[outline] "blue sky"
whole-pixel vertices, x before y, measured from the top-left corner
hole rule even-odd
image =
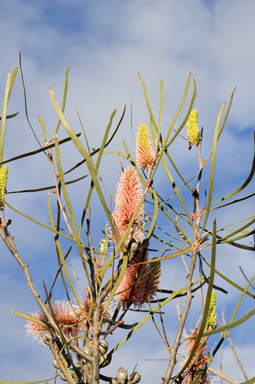
[[[117,147],[123,150],[122,139],[126,141],[134,156],[130,125],[131,101],[133,127],[135,132],[141,121],[149,121],[141,85],[136,73],[140,72],[146,83],[153,110],[158,111],[160,94],[158,81],[163,80],[165,88],[165,107],[164,120],[169,124],[181,99],[189,73],[196,79],[197,91],[195,107],[199,109],[199,122],[204,128],[203,154],[208,153],[215,123],[220,106],[228,101],[233,88],[237,87],[233,103],[217,157],[217,175],[218,187],[215,191],[215,200],[238,187],[248,175],[253,153],[255,82],[254,18],[255,4],[253,0],[211,1],[193,0],[165,1],[72,1],[29,1],[14,0],[2,3],[0,18],[1,65],[0,86],[2,99],[7,74],[18,62],[18,51],[22,52],[22,63],[27,93],[30,121],[41,139],[42,133],[36,115],[41,115],[48,130],[47,140],[51,138],[58,120],[50,101],[49,88],[53,87],[57,100],[61,103],[65,68],[69,66],[69,86],[66,111],[66,117],[76,132],[80,130],[75,108],[79,113],[92,148],[98,146],[112,111],[117,107],[117,121],[126,103],[127,109],[125,118],[112,149]],[[0,344],[6,347],[0,351],[0,380],[27,381],[50,378],[54,372],[51,366],[51,357],[46,348],[33,342],[25,333],[23,320],[15,317],[11,311],[32,312],[38,309],[28,290],[22,273],[4,246],[0,243],[0,284],[1,324]],[[7,209],[7,216],[13,219],[11,230],[24,261],[28,263],[38,289],[42,293],[42,278],[49,284],[54,276],[53,269],[56,265],[53,242],[49,233],[41,231],[25,219]],[[131,371],[136,362],[143,376],[143,382],[157,382],[165,370],[165,362],[144,362],[144,358],[165,358],[164,350],[156,333],[148,338],[149,326],[129,344],[113,364],[116,369],[127,360]],[[26,123],[23,104],[21,82],[18,75],[13,91],[8,112],[20,112],[16,118],[8,122],[5,151],[5,159],[33,149],[36,143]],[[21,160],[19,164],[9,163],[8,191],[29,188],[52,184],[53,179],[47,162],[43,155],[32,159]],[[240,250],[224,247],[217,256],[217,263],[243,286],[245,282],[239,270],[240,264],[251,278],[254,269],[254,254],[243,254]],[[7,201],[14,206],[48,224],[47,194],[40,193],[29,197],[24,194],[7,194]],[[249,376],[254,376],[253,360],[255,337],[253,318],[249,322],[251,331],[248,339],[245,325],[231,335]],[[110,193],[114,193],[120,168],[118,159],[110,156],[105,158],[101,172],[107,182]],[[253,205],[250,200],[238,207],[228,209],[226,214],[217,213],[220,226],[225,223],[229,214],[234,221],[253,213]],[[237,380],[243,379],[226,343],[223,370]],[[162,284],[179,287],[178,276],[184,272],[179,264],[172,264],[162,278]],[[180,166],[189,174],[189,152],[182,153],[178,145],[174,152]],[[63,165],[74,164],[81,159],[72,146],[67,145]],[[177,317],[174,306],[168,322],[169,339],[173,338]],[[239,296],[236,292],[229,289],[227,313],[230,313]],[[77,215],[79,203],[83,201],[87,185],[83,183],[79,194],[75,196]],[[95,212],[94,228],[100,223],[103,230],[105,222],[100,213]],[[194,317],[190,317],[190,327],[194,326],[199,308],[199,302],[194,307]],[[248,311],[253,304],[247,299],[240,313]],[[227,297],[219,295],[219,305],[222,311]],[[71,262],[78,270],[79,264],[73,255]],[[164,179],[159,174],[158,185],[163,185]],[[247,193],[253,192],[251,184]]]

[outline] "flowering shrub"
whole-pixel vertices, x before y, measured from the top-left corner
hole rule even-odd
[[[208,156],[203,160],[201,150],[203,138],[198,125],[198,110],[193,108],[196,92],[196,84],[194,80],[192,95],[184,110],[191,78],[189,76],[181,103],[173,120],[166,128],[163,124],[164,89],[161,81],[161,99],[158,123],[152,110],[144,81],[139,75],[144,92],[148,113],[149,131],[145,123],[141,123],[138,128],[135,148],[131,151],[125,145],[126,153],[114,151],[125,164],[121,172],[116,194],[108,202],[104,192],[99,169],[107,147],[121,126],[124,111],[111,137],[109,134],[116,111],[112,113],[102,141],[95,149],[89,150],[67,121],[64,109],[66,98],[68,71],[66,77],[63,107],[59,105],[51,88],[50,95],[52,104],[67,136],[63,141],[58,139],[59,123],[49,143],[46,140],[47,130],[43,122],[39,119],[44,132],[40,150],[8,160],[4,160],[3,151],[7,119],[7,106],[18,69],[8,74],[1,122],[0,139],[0,198],[1,220],[0,233],[3,241],[24,272],[28,286],[39,307],[33,314],[15,313],[26,320],[25,326],[28,333],[49,347],[57,377],[70,383],[98,384],[99,380],[117,384],[136,384],[143,378],[139,370],[127,371],[129,364],[125,360],[117,371],[111,371],[111,362],[128,341],[149,320],[158,334],[168,359],[165,372],[159,372],[163,383],[208,383],[217,376],[230,380],[223,372],[211,369],[210,364],[223,342],[228,338],[228,330],[243,323],[255,314],[254,308],[236,321],[235,314],[243,298],[255,299],[249,289],[252,283],[252,278],[246,288],[242,288],[215,268],[216,248],[224,244],[254,252],[254,246],[247,246],[241,242],[254,234],[255,215],[240,218],[238,229],[230,223],[219,230],[215,218],[211,226],[209,219],[212,209],[224,209],[228,204],[221,201],[234,198],[229,204],[239,203],[237,196],[251,181],[255,168],[254,161],[247,180],[240,187],[220,200],[213,201],[217,144],[227,119],[233,95],[224,113],[224,104],[220,109],[216,122],[212,146]],[[5,220],[6,214],[11,215],[6,188],[8,170],[5,161],[19,161],[19,157],[30,156],[43,151],[50,164],[55,182],[53,196],[57,210],[52,210],[52,198],[48,196],[49,225],[35,221],[51,232],[55,246],[58,265],[54,281],[49,291],[45,287],[45,297],[41,298],[35,286],[27,265],[23,260],[10,232],[11,219]],[[226,284],[243,293],[228,324],[222,325],[216,315],[216,290],[226,294],[226,289],[215,284],[214,279],[217,272]],[[181,150],[188,153],[186,144],[195,151],[198,158],[198,172],[186,179],[172,157],[172,146],[177,144],[177,136],[185,143]],[[83,176],[67,182],[66,176],[82,165],[87,167],[89,181],[88,190],[81,193],[86,197],[80,211],[82,217],[77,217],[72,208],[76,197],[70,195],[68,185],[78,182]],[[80,257],[80,267],[77,278],[86,277],[85,296],[80,300],[72,281],[66,259],[74,245]],[[83,160],[64,173],[61,164],[62,143],[71,140]],[[197,297],[201,297],[201,321],[185,339],[185,325],[190,323],[190,308]],[[178,259],[187,270],[180,278],[180,285],[173,290],[169,276],[164,276],[171,268],[174,259]],[[180,297],[182,304],[178,304],[179,316],[174,335],[169,337],[167,333],[174,314],[169,318],[165,310]],[[96,235],[90,230],[94,209],[100,210],[103,219],[97,224],[97,231],[104,236],[99,245],[94,239]],[[60,275],[62,279],[64,300],[60,296],[57,301],[51,298]],[[127,334],[116,345],[111,336],[121,327]],[[140,312],[134,324],[125,323],[129,311]],[[206,166],[210,171],[205,175],[208,180],[203,194],[201,184]],[[177,362],[183,343],[185,355],[180,368]],[[93,208],[91,197],[94,192],[98,195],[99,206]],[[208,346],[208,341],[213,334],[216,346],[212,352]],[[182,129],[186,126],[188,131],[184,138]],[[180,126],[176,126],[177,117],[181,118]],[[65,254],[66,243],[70,243],[70,247]],[[163,192],[159,184],[163,178]],[[132,152],[136,152],[136,158],[131,157]],[[43,192],[48,188],[37,188]],[[106,366],[109,373],[103,373]],[[181,282],[182,277],[185,281],[185,286]]]

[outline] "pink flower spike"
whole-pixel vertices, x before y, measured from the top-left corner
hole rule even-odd
[[[208,362],[209,356],[207,341],[206,337],[200,339],[199,343],[195,352],[189,365],[183,373],[183,377],[182,384],[191,384],[193,380],[197,377],[199,373],[201,373],[205,365]],[[182,360],[181,363],[182,367],[185,364],[191,352],[196,340],[196,336],[198,335],[199,329],[197,325],[193,331],[192,331],[184,345],[183,351],[187,357]],[[213,379],[208,374],[206,370],[203,375],[199,383],[206,384],[213,383]]]
[[[116,236],[116,232],[122,237],[131,219],[143,197],[142,185],[134,168],[130,166],[122,172],[119,183],[117,187],[117,192],[115,200],[115,209],[112,215],[116,227],[116,231],[113,230],[113,235],[116,241],[120,240]],[[133,232],[132,236],[139,238],[144,237],[141,229],[139,226],[143,223],[144,214],[143,203],[138,212],[133,224]]]
[[[143,169],[149,168],[153,163],[155,160],[156,156],[153,148],[152,145],[149,134],[148,129],[145,123],[141,123],[139,127],[136,142],[136,159],[139,166]]]
[[[160,281],[161,269],[159,260],[152,263],[139,265],[138,263],[144,261],[148,261],[148,252],[146,255],[144,260],[141,260],[142,252],[135,257],[127,267],[125,274],[122,281],[119,286],[116,293],[118,301],[122,304],[132,304],[137,307],[141,308],[143,304],[148,303],[154,297]]]

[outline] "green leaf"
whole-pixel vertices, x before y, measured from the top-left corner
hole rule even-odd
[[[215,268],[215,273],[219,276],[224,280],[235,288],[241,291],[242,292],[244,292],[244,288],[241,287],[233,281],[226,276],[224,275],[216,269]],[[254,299],[255,299],[255,295],[251,294],[250,292],[246,291],[245,294],[249,296]],[[203,260],[208,266],[209,268],[211,267],[209,261],[208,263],[202,255],[201,256]]]
[[[5,164],[23,158],[38,154],[38,153],[43,152],[44,152],[49,149],[55,147],[55,143],[51,143],[51,144],[46,145],[43,147],[42,147],[39,149],[29,152],[19,155],[7,160],[3,161],[2,164]],[[59,141],[59,145],[61,145],[72,140],[70,139],[72,138],[68,137]],[[75,135],[78,137],[82,134],[80,133],[79,133]]]
[[[154,211],[153,218],[152,218],[150,226],[147,234],[147,238],[150,238],[152,234],[155,227],[156,221],[158,214],[158,199],[156,191],[153,188],[152,193],[152,194],[154,202]]]
[[[1,120],[0,131],[0,163],[4,162],[3,161],[4,142],[5,138],[6,122],[7,109],[10,92],[11,86],[11,72],[8,72],[6,83],[5,91],[4,95],[4,99],[3,103]]]
[[[6,194],[23,193],[28,193],[39,192],[47,190],[51,190],[55,188],[56,186],[57,185],[52,185],[50,186],[44,187],[33,189],[22,190],[16,191],[10,191]],[[69,181],[66,182],[66,185],[69,185],[84,179],[89,176],[87,174],[76,179]]]
[[[74,239],[78,249],[82,263],[84,268],[88,283],[90,289],[91,297],[93,297],[91,289],[91,287],[89,275],[86,264],[84,260],[84,255],[83,250],[84,246],[81,241],[79,233],[77,227],[72,207],[68,194],[62,170],[60,158],[59,147],[57,137],[55,140],[56,157],[57,167],[59,175],[59,179],[61,184],[62,189],[66,205],[72,225],[72,229],[74,233]],[[55,223],[52,223],[52,227],[53,225]],[[62,255],[61,258],[62,260]]]
[[[10,209],[24,217],[45,228],[51,231],[51,232],[53,231],[51,227],[44,224],[35,219],[30,216],[25,214],[11,206],[8,202],[5,201],[6,207],[7,205]],[[58,231],[54,230],[55,233],[73,242],[75,242],[75,240],[69,236],[66,235]]]
[[[43,142],[46,147],[47,143],[46,140],[46,136],[47,130],[46,132],[46,127],[42,119],[38,114],[37,117],[37,118],[42,128],[43,132]]]
[[[68,80],[69,68],[67,67],[65,71],[65,80],[63,96],[62,107],[61,109],[63,113],[64,113],[66,102],[67,93],[68,87]],[[61,120],[59,119],[55,132],[55,135],[57,135],[58,131],[60,126]]]
[[[251,170],[247,178],[241,186],[234,191],[228,195],[214,202],[213,204],[215,204],[219,202],[227,199],[231,197],[232,197],[240,192],[249,184],[252,179],[254,175],[255,169],[255,148],[254,149],[254,152],[252,164]],[[254,147],[255,147],[255,132],[254,133]]]
[[[57,376],[57,375],[53,377],[48,379],[37,381],[26,381],[24,382],[20,381],[16,382],[12,381],[1,381],[0,379],[0,384],[35,384],[46,383],[48,381],[55,380]]]
[[[200,232],[200,237],[202,236],[208,219],[211,207],[212,197],[214,182],[215,163],[216,159],[216,151],[218,139],[218,135],[220,123],[224,108],[224,103],[220,109],[216,122],[213,141],[212,152],[211,165],[210,176],[210,180],[207,205],[206,210],[206,212],[204,218],[202,230]]]
[[[111,225],[112,225],[112,220],[109,209],[108,208],[99,184],[96,172],[90,156],[80,141],[75,134],[62,112],[55,98],[53,89],[51,89],[50,92],[51,100],[55,110],[61,120],[62,123],[64,127],[74,143],[78,150],[87,162],[87,166],[91,176],[97,192],[99,198],[104,209],[108,219]]]
[[[10,115],[6,115],[6,119],[10,119],[13,118],[17,116],[19,112],[17,112],[15,113]],[[0,117],[0,121],[2,119],[1,115]]]
[[[27,320],[27,321],[31,321],[38,324],[43,326],[46,327],[47,327],[47,324],[44,322],[33,316],[22,313],[21,312],[13,311],[12,313]]]
[[[25,112],[27,121],[30,128],[39,146],[39,147],[43,147],[42,146],[31,124],[28,114],[27,103],[26,92],[24,80],[22,68],[21,61],[21,54],[19,50],[19,62],[20,74],[22,83],[23,91],[24,100],[25,108]]]

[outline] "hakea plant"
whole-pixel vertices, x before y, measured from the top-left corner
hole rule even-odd
[[[148,129],[145,123],[141,123],[139,127],[136,142],[136,160],[141,169],[147,169],[151,167],[155,160],[156,156],[153,148],[152,145],[149,134]]]
[[[190,144],[196,145],[197,146],[201,140],[201,138],[198,126],[198,111],[197,109],[193,109],[190,114],[187,123],[187,134]]]
[[[113,236],[116,242],[119,240],[117,236],[122,237],[125,232],[130,221],[143,197],[142,185],[137,174],[135,169],[131,166],[122,172],[117,188],[117,192],[115,200],[115,209],[112,215],[115,227],[113,231]],[[135,218],[131,232],[134,237],[139,238],[144,237],[141,227],[140,227],[143,221],[144,215],[144,205],[142,204]],[[129,236],[129,238],[133,236]]]

